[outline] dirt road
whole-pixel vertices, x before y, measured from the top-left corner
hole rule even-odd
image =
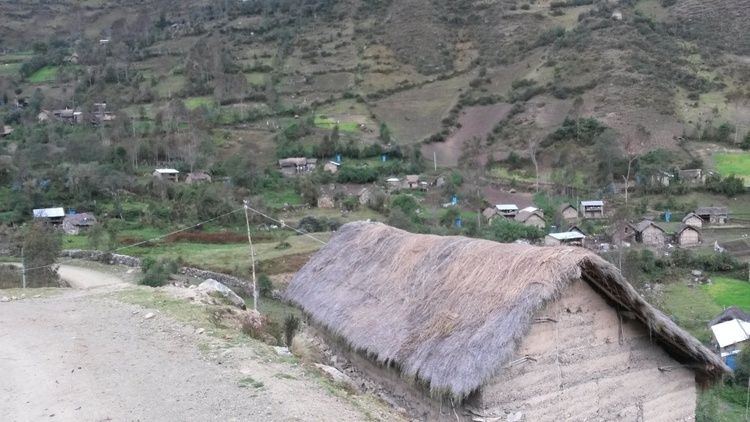
[[[281,361],[264,345],[235,346],[221,339],[195,333],[194,328],[152,310],[113,300],[97,288],[89,290],[69,290],[53,297],[24,299],[0,304],[0,398],[0,420],[5,421],[281,421],[326,421],[395,420],[390,412],[359,397],[347,398],[331,394],[298,365]],[[77,286],[90,287],[118,281],[93,270],[65,266],[60,270],[64,277],[73,277]],[[145,314],[154,312],[156,317],[145,319]]]

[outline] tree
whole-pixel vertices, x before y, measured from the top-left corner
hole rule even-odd
[[[320,192],[319,186],[312,177],[305,177],[299,179],[299,190],[303,200],[306,204],[312,207],[317,206],[317,202]]]
[[[24,236],[23,251],[23,264],[25,269],[26,283],[28,287],[38,287],[59,286],[59,277],[55,263],[62,248],[62,238],[59,232],[52,227],[40,222],[33,224]]]
[[[391,136],[391,131],[390,129],[385,122],[382,122],[380,126],[380,133],[379,137],[381,142],[384,144],[388,144],[391,142],[392,134]]]
[[[576,142],[579,143],[580,141],[580,122],[581,116],[583,112],[585,104],[582,97],[579,96],[575,98],[572,107],[572,111],[574,115],[576,122]]]
[[[738,136],[740,129],[740,117],[738,111],[739,108],[747,105],[748,97],[746,93],[740,89],[738,89],[731,92],[726,95],[727,102],[732,104],[734,106],[735,116],[735,133],[734,144],[738,143]]]
[[[628,205],[628,192],[630,176],[633,162],[640,157],[645,146],[646,141],[651,138],[651,134],[643,125],[639,124],[636,129],[635,137],[628,137],[625,143],[624,147],[627,159],[627,173],[624,177],[625,185],[625,204]]]

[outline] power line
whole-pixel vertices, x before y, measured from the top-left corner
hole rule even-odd
[[[301,230],[286,225],[283,221],[277,220],[259,211],[249,207],[249,206],[245,205],[246,209],[262,216],[266,218],[279,224],[281,228],[287,227],[301,235],[306,236],[324,245],[327,245],[327,242],[317,238]]]

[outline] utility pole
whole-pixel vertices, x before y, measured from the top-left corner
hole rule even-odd
[[[22,247],[21,251],[22,257],[22,283],[23,289],[26,289],[25,264],[24,248]]]
[[[247,231],[248,240],[250,248],[251,262],[252,273],[253,289],[253,309],[257,312],[257,305],[258,295],[256,279],[256,268],[254,255],[253,246],[251,238],[249,221],[247,200],[243,200]]]
[[[433,152],[434,160],[434,169],[436,172],[437,168],[436,153],[436,151]]]

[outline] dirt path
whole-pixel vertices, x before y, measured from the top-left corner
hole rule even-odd
[[[85,289],[121,283],[124,281],[115,276],[94,270],[75,266],[65,265],[61,265],[59,268],[58,273],[62,279],[69,283],[71,287],[78,289]]]
[[[194,327],[176,321],[156,311],[116,301],[101,293],[102,289],[70,290],[56,296],[0,303],[0,412],[0,421],[60,420],[65,421],[164,421],[188,420],[205,421],[328,421],[395,420],[399,417],[364,396],[347,397],[331,394],[297,364],[282,361],[265,345],[238,345],[204,334],[196,334]],[[62,266],[61,275],[75,279],[74,284],[83,288],[99,286],[118,281],[116,277],[83,268]],[[155,318],[145,319],[146,313],[155,313]]]

